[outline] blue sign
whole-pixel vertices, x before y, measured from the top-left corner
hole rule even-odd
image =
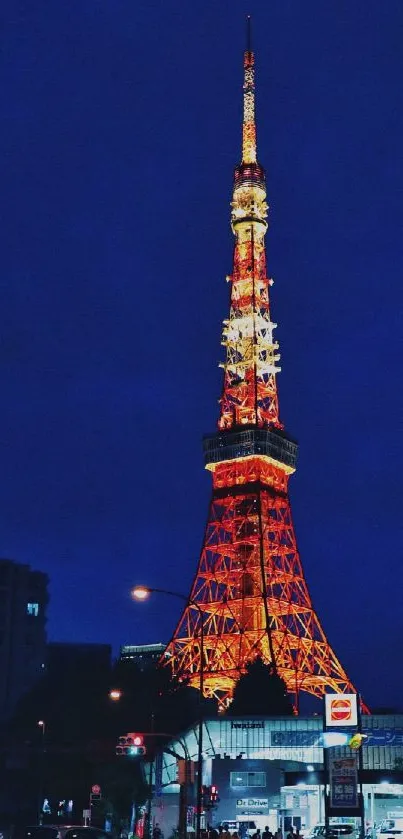
[[[322,746],[322,731],[317,731],[271,731],[271,747],[303,747]],[[365,727],[365,722],[363,719],[363,730],[368,739],[364,740],[364,748],[375,746],[403,746],[403,728],[389,729],[374,729]],[[342,727],[339,728],[343,731]]]
[[[399,746],[403,745],[403,729],[369,729],[365,728],[365,724],[364,722],[363,729],[368,738],[365,742],[365,746],[391,745],[395,746]]]

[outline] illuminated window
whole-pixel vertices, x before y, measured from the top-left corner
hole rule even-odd
[[[230,783],[231,787],[266,787],[266,772],[230,772]]]
[[[37,617],[39,613],[39,603],[35,602],[28,602],[27,605],[27,613],[28,615]]]

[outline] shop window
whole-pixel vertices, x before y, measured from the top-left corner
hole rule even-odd
[[[266,772],[244,772],[230,772],[230,783],[231,787],[257,787],[266,788]]]
[[[248,787],[266,787],[266,772],[248,772]]]
[[[231,787],[247,787],[247,774],[249,773],[243,772],[230,772],[230,783]]]

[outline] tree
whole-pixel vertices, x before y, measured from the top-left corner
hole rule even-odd
[[[116,758],[115,760],[100,767],[98,775],[103,797],[97,812],[100,827],[108,814],[112,817],[113,826],[117,828],[122,820],[129,823],[132,807],[134,803],[137,817],[140,806],[144,805],[149,795],[149,788],[144,776],[143,769],[140,760],[127,758]]]
[[[247,716],[251,715],[270,716],[290,716],[294,713],[292,704],[288,695],[285,683],[278,674],[272,664],[266,665],[261,657],[258,657],[247,665],[245,674],[240,677],[235,687],[233,699],[227,713],[232,716]]]
[[[113,710],[120,729],[114,734],[122,734],[128,731],[167,733],[173,735],[180,734],[199,719],[199,691],[189,686],[186,681],[180,681],[173,675],[169,667],[158,667],[143,671],[130,661],[118,661],[114,669],[113,676],[113,686],[121,690],[121,698]],[[214,700],[203,699],[203,716],[216,716],[217,706]]]

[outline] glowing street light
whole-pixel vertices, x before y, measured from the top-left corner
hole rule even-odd
[[[144,601],[149,597],[151,593],[151,589],[145,586],[138,585],[134,587],[131,591],[131,595],[133,599],[140,601]]]
[[[113,701],[119,701],[122,695],[122,691],[118,689],[111,689],[109,692],[109,698]]]

